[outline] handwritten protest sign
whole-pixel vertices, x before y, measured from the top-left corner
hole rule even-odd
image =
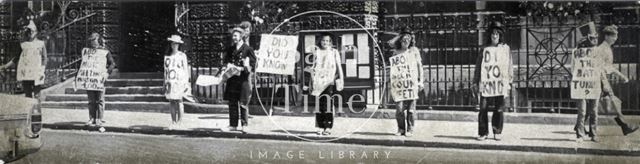
[[[44,83],[44,71],[45,69],[42,62],[42,52],[45,46],[43,41],[34,41],[32,42],[24,42],[20,45],[22,49],[19,60],[17,64],[17,80],[20,81],[29,80],[33,80],[36,85],[40,85]]]
[[[485,48],[482,54],[483,56],[481,66],[481,70],[480,89],[482,96],[486,97],[505,96],[509,94],[510,85],[509,84],[511,79],[509,69],[511,62],[509,51],[509,48],[505,46],[500,46],[496,47],[489,47]]]
[[[82,51],[82,60],[80,68],[78,72],[75,80],[76,88],[85,90],[100,91],[104,91],[104,84],[108,76],[107,71],[106,64],[106,56],[109,52],[107,50],[97,49],[84,48]]]
[[[405,53],[390,57],[390,92],[395,102],[417,99],[419,90],[418,85],[418,78],[419,74],[418,70],[416,54],[410,53]]]
[[[256,72],[262,73],[266,73],[286,75],[293,75],[295,66],[297,52],[296,49],[298,45],[298,39],[296,36],[278,35],[262,34],[261,38],[260,47],[257,57],[256,68]]]
[[[573,57],[572,80],[570,84],[571,92],[571,98],[576,99],[599,99],[601,92],[601,80],[600,82],[601,69],[599,68],[597,63],[599,62],[594,52],[594,48],[578,48],[573,51],[572,56]]]
[[[338,50],[330,49],[328,50],[316,50],[315,52],[316,60],[314,64],[313,75],[312,79],[313,83],[312,85],[313,89],[311,94],[317,96],[321,94],[336,78],[336,72],[338,66],[336,60],[336,55],[339,55],[337,51]]]
[[[184,70],[186,66],[187,68],[187,63],[186,58],[179,56],[175,55],[173,56],[165,56],[164,63],[164,74],[165,80],[164,85],[165,95],[167,99],[180,99],[184,96],[186,87],[185,83],[187,76]]]

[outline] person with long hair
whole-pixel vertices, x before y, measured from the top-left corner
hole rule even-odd
[[[503,139],[501,136],[504,123],[504,113],[506,109],[506,104],[508,101],[508,93],[500,96],[482,96],[478,91],[480,98],[480,109],[478,117],[478,135],[477,140],[483,141],[487,139],[489,133],[488,116],[488,111],[490,106],[493,106],[493,113],[491,123],[495,140],[499,141]],[[506,49],[507,53],[498,53],[493,55],[507,55],[498,58],[506,58],[508,61],[507,67],[507,72],[504,76],[509,79],[509,83],[505,85],[504,91],[509,91],[513,78],[513,71],[511,57],[509,52],[510,48],[504,41],[504,32],[503,25],[499,22],[495,21],[490,24],[487,32],[489,35],[487,48],[493,47]],[[476,60],[475,72],[473,80],[474,82],[474,88],[482,90],[483,89],[488,89],[481,85],[481,69],[485,69],[482,65],[485,55],[481,53]]]
[[[18,57],[14,58],[4,65],[0,66],[0,70],[4,70],[12,66],[17,64],[17,81],[21,81],[25,96],[30,98],[39,97],[39,93],[41,89],[41,85],[45,83],[45,70],[47,63],[47,53],[44,41],[38,38],[40,34],[36,25],[33,19],[30,19],[25,27],[23,27],[23,36],[22,41],[20,44],[22,51]]]
[[[330,135],[334,122],[334,113],[333,104],[331,98],[335,91],[342,91],[344,84],[344,77],[342,71],[340,54],[337,49],[333,48],[333,36],[329,33],[322,33],[320,36],[319,48],[313,52],[315,57],[312,68],[313,69],[311,94],[316,97],[317,102],[316,102],[318,109],[315,117],[317,132],[320,135]]]
[[[411,70],[407,69],[403,71],[411,71],[409,72],[398,72],[400,73],[409,74],[413,74],[417,73],[417,86],[418,90],[413,92],[417,95],[418,92],[423,89],[424,77],[424,73],[422,69],[422,60],[421,56],[420,51],[415,45],[415,36],[407,29],[403,29],[400,34],[395,40],[394,44],[393,57],[398,57],[403,55],[408,56],[416,60],[408,60],[408,65],[415,65],[408,68],[414,68],[417,70]],[[396,118],[398,129],[397,133],[394,135],[400,136],[405,135],[403,136],[409,137],[413,136],[413,132],[415,128],[415,120],[417,116],[415,113],[416,111],[416,103],[418,96],[413,99],[407,100],[400,100],[399,97],[393,97],[396,102]],[[391,78],[390,85],[395,85],[403,82],[401,81],[396,81],[396,78]],[[395,71],[392,67],[391,74],[396,74]],[[395,92],[394,90],[390,90],[390,92]]]

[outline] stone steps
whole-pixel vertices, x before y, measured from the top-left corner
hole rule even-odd
[[[105,97],[105,101],[109,102],[110,101],[130,101],[153,102],[168,102],[163,94],[106,94]],[[88,98],[86,94],[55,94],[53,95],[48,95],[45,100],[46,101],[88,101]]]
[[[106,94],[158,94],[164,94],[164,90],[162,86],[130,86],[126,87],[106,87],[105,90]],[[75,90],[75,92],[73,88],[66,88],[65,90],[65,94],[86,94],[86,91],[82,90]]]
[[[132,101],[105,101],[105,110],[123,111],[140,112],[168,113],[170,113],[170,102],[146,102],[142,101],[138,102]],[[227,113],[228,111],[227,105],[219,104],[205,104],[185,103],[185,113]],[[55,109],[69,109],[84,110],[88,110],[88,101],[46,101],[42,103],[42,108]]]

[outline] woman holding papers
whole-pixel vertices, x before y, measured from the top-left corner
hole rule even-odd
[[[244,38],[248,37],[245,31],[241,28],[236,27],[231,30],[233,44],[228,51],[224,59],[224,63],[227,65],[221,70],[223,78],[227,76],[226,84],[224,94],[224,99],[228,100],[230,127],[221,129],[224,131],[237,130],[238,120],[240,119],[242,127],[241,131],[246,134],[248,130],[248,102],[250,99],[252,91],[251,77],[251,73],[255,64],[255,60],[254,50],[244,42]]]
[[[166,39],[172,43],[170,43],[171,51],[167,57],[165,57],[165,84],[165,94],[166,98],[170,101],[171,108],[171,112],[172,124],[168,127],[172,129],[180,125],[182,118],[184,114],[184,109],[183,98],[190,96],[190,88],[189,77],[190,73],[187,56],[184,52],[180,51],[180,45],[184,43],[182,39],[179,35],[173,35]]]
[[[489,133],[488,124],[488,111],[490,106],[493,106],[492,126],[494,134],[494,139],[498,141],[502,139],[501,134],[504,122],[504,112],[506,109],[506,102],[508,102],[509,91],[513,76],[512,65],[509,46],[504,43],[504,33],[501,22],[492,22],[487,32],[489,35],[489,45],[484,49],[483,53],[478,56],[475,69],[474,79],[474,88],[479,89],[480,103],[480,110],[478,118],[479,127],[478,130],[478,137],[477,139],[481,141],[486,140]]]
[[[331,97],[335,90],[340,91],[343,89],[343,75],[341,65],[341,57],[339,52],[333,46],[333,38],[331,34],[327,33],[323,33],[319,36],[321,37],[319,48],[314,51],[315,59],[313,63],[312,85],[311,94],[317,97],[316,100],[320,100],[317,102],[319,109],[319,113],[316,113],[316,126],[318,129],[317,133],[320,135],[330,135],[334,120],[333,109],[333,105],[331,102]]]
[[[396,118],[398,129],[397,133],[394,135],[401,136],[412,137],[414,128],[416,115],[414,114],[416,109],[416,100],[419,98],[418,93],[423,87],[424,77],[422,69],[422,62],[419,48],[415,48],[415,39],[413,34],[408,30],[406,29],[401,32],[399,36],[392,41],[394,47],[393,54],[389,59],[390,61],[390,81],[389,86],[391,95],[396,103]]]

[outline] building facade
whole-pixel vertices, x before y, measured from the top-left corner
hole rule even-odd
[[[618,41],[614,46],[614,62],[621,72],[631,78],[629,83],[613,85],[615,92],[622,99],[624,112],[634,114],[640,113],[640,102],[638,72],[640,40],[636,34],[640,26],[640,5],[634,2],[476,2],[472,1],[456,2],[396,2],[390,1],[328,2],[148,2],[125,2],[5,1],[0,4],[0,35],[3,41],[0,45],[0,60],[4,63],[20,52],[17,47],[19,31],[18,20],[27,9],[39,12],[57,13],[58,17],[49,23],[48,48],[51,63],[48,67],[49,86],[73,76],[78,67],[79,51],[85,44],[84,39],[90,32],[99,31],[105,38],[105,43],[117,59],[119,72],[162,72],[162,58],[168,47],[165,38],[174,33],[183,35],[188,44],[185,48],[192,66],[192,77],[215,74],[222,65],[222,57],[230,43],[229,29],[244,21],[251,22],[249,44],[255,49],[260,49],[260,34],[271,34],[297,35],[299,39],[298,51],[302,54],[294,76],[259,75],[256,87],[263,100],[283,104],[286,96],[299,105],[309,79],[304,69],[309,66],[311,58],[306,51],[315,44],[319,33],[328,32],[336,36],[335,46],[343,55],[343,67],[347,82],[343,97],[362,95],[366,103],[389,107],[394,105],[386,91],[384,81],[388,80],[385,65],[390,54],[387,41],[392,38],[403,28],[408,27],[415,33],[417,46],[421,51],[426,77],[424,90],[418,102],[418,109],[449,110],[475,110],[479,101],[471,88],[475,60],[487,41],[485,30],[490,21],[499,21],[506,25],[506,42],[510,46],[516,76],[513,85],[511,105],[513,112],[541,112],[570,113],[575,112],[576,102],[569,97],[571,51],[582,38],[576,27],[590,21],[595,21],[599,29],[604,25],[615,24],[620,27]],[[193,94],[205,103],[221,103],[223,86],[201,87],[194,84]],[[0,89],[4,92],[19,92],[20,88],[9,70],[3,77]],[[331,11],[343,14],[347,17],[326,12],[304,13],[319,10]]]

